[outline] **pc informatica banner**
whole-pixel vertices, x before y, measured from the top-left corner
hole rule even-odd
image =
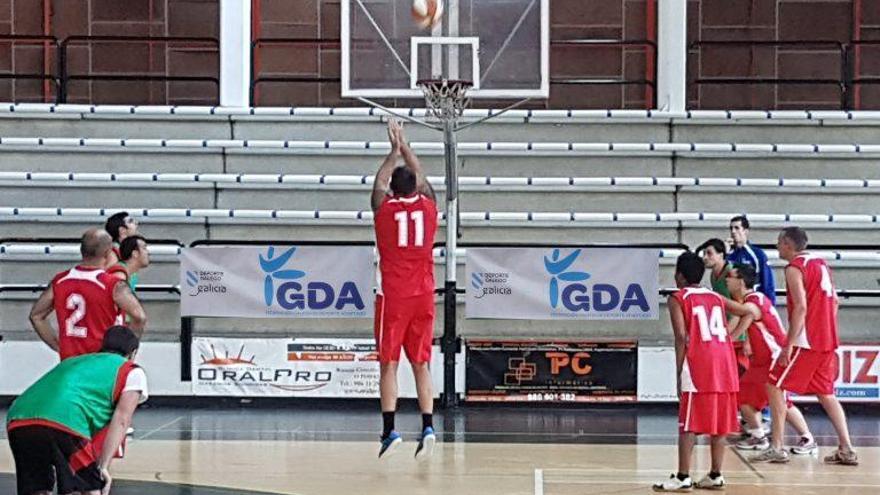
[[[348,318],[372,318],[374,303],[374,259],[373,248],[369,246],[280,246],[249,247],[202,247],[183,250],[180,261],[181,315],[209,317]]]
[[[657,249],[632,248],[467,248],[467,272],[466,314],[467,318],[514,319],[581,319],[588,320],[657,319],[659,306],[659,253]]]
[[[379,397],[379,363],[375,344],[372,339],[313,338],[264,339],[194,338],[192,346],[192,380],[193,392],[195,396],[374,398]],[[416,397],[416,390],[408,363],[404,358],[399,372],[401,397]],[[442,388],[442,355],[435,350],[431,368],[436,396]]]
[[[637,346],[635,342],[531,341],[468,341],[466,355],[466,400],[486,402],[599,402],[618,401],[635,402],[637,393]]]

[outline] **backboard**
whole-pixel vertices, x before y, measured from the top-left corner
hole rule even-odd
[[[432,28],[423,29],[411,18],[411,0],[342,0],[341,9],[342,66],[341,75],[343,97],[384,98],[424,98],[416,82],[423,79],[443,79],[472,81],[474,87],[467,93],[470,98],[493,99],[544,98],[549,97],[549,0],[446,0],[442,21]]]

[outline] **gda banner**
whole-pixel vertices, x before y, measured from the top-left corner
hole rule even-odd
[[[374,254],[371,246],[264,246],[260,247],[205,247],[184,249],[180,258],[181,316],[234,317],[373,318]]]
[[[659,304],[659,253],[657,249],[635,248],[467,248],[467,275],[466,314],[468,318],[515,319],[575,319],[598,320],[625,319],[657,319]]]

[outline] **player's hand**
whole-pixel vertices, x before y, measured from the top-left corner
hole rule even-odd
[[[734,238],[730,237],[725,240],[725,244],[727,252],[731,252],[734,248],[735,244],[733,239]]]
[[[400,151],[400,149],[402,142],[402,128],[400,124],[396,119],[390,118],[388,121],[388,128],[387,130],[389,139],[392,149],[392,151],[396,153]]]
[[[750,357],[753,354],[751,346],[749,341],[747,339],[743,344],[743,353],[746,357]]]
[[[109,495],[110,493],[112,482],[112,478],[107,468],[101,468],[100,470],[103,481],[104,480],[105,484],[101,491],[101,495]]]
[[[787,345],[782,351],[777,361],[778,364],[783,367],[787,367],[789,365],[792,353],[793,353],[793,346]]]

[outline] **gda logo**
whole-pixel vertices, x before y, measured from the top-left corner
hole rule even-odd
[[[294,280],[304,277],[306,273],[299,270],[281,270],[284,266],[293,256],[297,248],[293,247],[275,258],[275,247],[269,247],[265,259],[261,253],[259,259],[261,268],[266,275],[264,282],[264,297],[267,306],[272,306],[275,295],[275,280]]]
[[[568,310],[554,313],[561,316],[570,315],[578,312],[605,313],[616,312],[627,313],[632,307],[645,312],[651,311],[643,289],[638,283],[622,284],[618,287],[612,283],[594,283],[588,287],[584,282],[592,278],[591,273],[570,270],[581,254],[581,249],[577,249],[564,257],[559,249],[554,249],[550,257],[544,256],[545,269],[550,276],[548,295],[551,309]],[[562,308],[557,308],[561,304]]]
[[[269,247],[265,257],[260,253],[259,260],[261,269],[265,273],[264,286],[264,300],[271,313],[274,303],[287,311],[324,311],[332,308],[338,311],[362,311],[365,306],[356,284],[352,281],[345,281],[339,287],[325,281],[315,280],[300,283],[295,280],[305,278],[307,273],[301,270],[285,269],[285,265],[292,259],[298,248],[293,247],[276,256],[275,247]]]
[[[575,282],[588,280],[591,276],[589,273],[573,271],[569,272],[567,271],[577,259],[581,252],[580,248],[560,260],[561,253],[559,249],[553,249],[552,258],[544,257],[544,262],[546,270],[551,276],[549,287],[549,297],[551,308],[556,309],[559,302],[559,280],[571,282]]]

